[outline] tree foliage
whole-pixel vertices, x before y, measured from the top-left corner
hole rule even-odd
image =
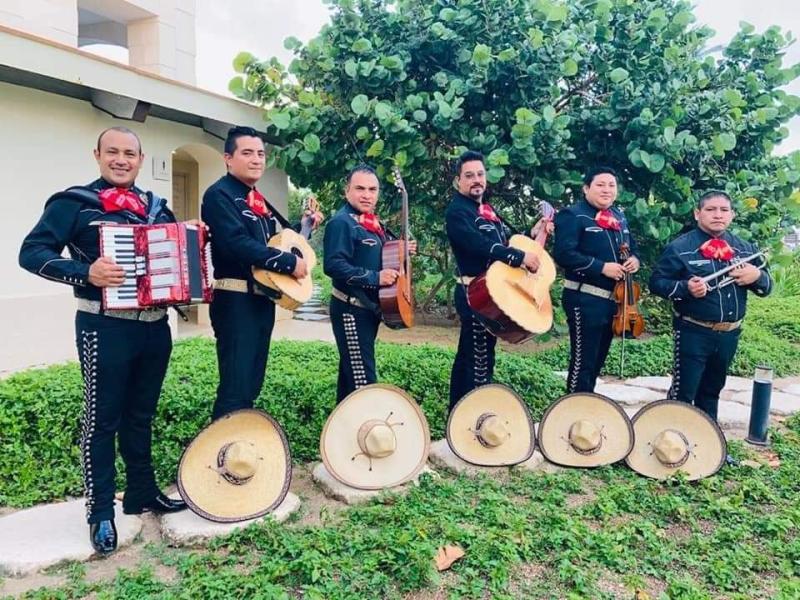
[[[262,61],[244,52],[233,63],[241,75],[231,81],[231,91],[264,105],[267,130],[278,146],[269,161],[287,172],[297,184],[315,188],[328,206],[340,198],[343,172],[363,159],[376,165],[380,176],[389,179],[392,164],[401,167],[412,201],[412,223],[426,253],[445,271],[447,258],[441,223],[451,181],[450,160],[466,147],[485,153],[493,203],[519,226],[531,224],[537,197],[563,206],[579,194],[581,173],[591,164],[609,164],[617,169],[624,189],[619,199],[649,260],[690,220],[694,197],[707,189],[724,189],[735,198],[739,233],[762,244],[778,240],[783,226],[800,215],[800,154],[773,156],[773,149],[789,134],[785,124],[800,111],[800,100],[780,89],[800,74],[798,66],[783,66],[782,55],[793,39],[774,26],[761,33],[745,23],[719,56],[705,50],[713,30],[696,24],[689,1],[679,0],[330,0],[331,20],[308,45],[289,37],[285,44],[297,56],[287,69],[274,58]],[[385,194],[391,205],[397,195]]]

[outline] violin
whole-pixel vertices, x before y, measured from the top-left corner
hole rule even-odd
[[[631,273],[625,273],[624,279],[616,283],[613,293],[613,297],[617,304],[617,311],[613,319],[612,329],[615,336],[620,336],[624,338],[638,338],[645,330],[644,320],[638,308],[638,303],[641,293],[640,285],[634,281]],[[624,263],[630,256],[629,245],[623,242],[620,246],[620,260]]]

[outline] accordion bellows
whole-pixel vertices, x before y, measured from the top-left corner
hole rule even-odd
[[[103,288],[102,303],[104,309],[131,309],[210,302],[212,293],[209,275],[209,263],[208,240],[205,230],[201,227],[184,223],[171,223],[148,225],[117,225],[105,224],[100,226],[100,255],[109,258],[124,268],[127,277],[121,286]]]

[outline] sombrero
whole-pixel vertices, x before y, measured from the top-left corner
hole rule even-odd
[[[325,423],[320,440],[320,452],[324,465],[331,475],[344,484],[357,489],[374,490],[394,487],[404,483],[416,476],[426,463],[430,445],[429,427],[426,418],[414,400],[400,388],[387,384],[373,384],[355,390],[338,404]]]
[[[535,448],[535,436],[533,420],[525,403],[513,390],[501,384],[492,384],[479,387],[465,394],[453,408],[449,416],[446,429],[447,442],[454,453],[464,461],[481,466],[511,466],[525,461],[532,455]]]
[[[219,522],[235,522],[256,518],[274,510],[285,499],[291,480],[291,458],[286,436],[276,421],[262,410],[242,409],[228,414],[210,424],[198,434],[185,450],[179,464],[177,483],[180,494],[194,512],[207,519]]]
[[[636,440],[634,447],[626,462],[632,469],[645,476],[657,479],[665,479],[680,470],[691,481],[714,475],[723,465],[727,454],[727,447],[724,435],[715,421],[701,410],[685,402],[664,400],[644,406],[632,419]]]
[[[592,393],[574,393],[565,395],[549,406],[542,417],[538,430],[538,441],[542,453],[548,461],[559,465],[571,467],[594,467],[611,464],[624,459],[632,449],[634,441],[634,434],[630,419],[619,405],[607,397]]]

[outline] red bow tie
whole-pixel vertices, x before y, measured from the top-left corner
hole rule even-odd
[[[725,240],[717,238],[712,238],[702,244],[699,249],[704,258],[725,261],[730,261],[734,256],[734,252],[730,245]]]
[[[254,188],[247,194],[246,201],[248,205],[254,214],[260,217],[265,216],[270,217],[272,214],[267,206],[266,199],[259,191]]]
[[[495,222],[499,222],[500,219],[494,210],[492,206],[488,203],[485,202],[480,204],[478,212],[479,212],[479,216],[489,221]]]
[[[146,213],[144,204],[138,195],[129,189],[116,187],[104,189],[99,192],[99,197],[106,212],[116,212],[124,210],[128,210],[136,214],[141,217],[145,217]]]
[[[608,209],[604,209],[597,212],[595,220],[600,227],[604,229],[610,229],[616,231],[621,231],[621,225],[618,219],[614,215],[612,211]]]
[[[373,213],[365,213],[358,216],[358,221],[365,229],[382,237],[384,237],[384,231],[377,216]]]

